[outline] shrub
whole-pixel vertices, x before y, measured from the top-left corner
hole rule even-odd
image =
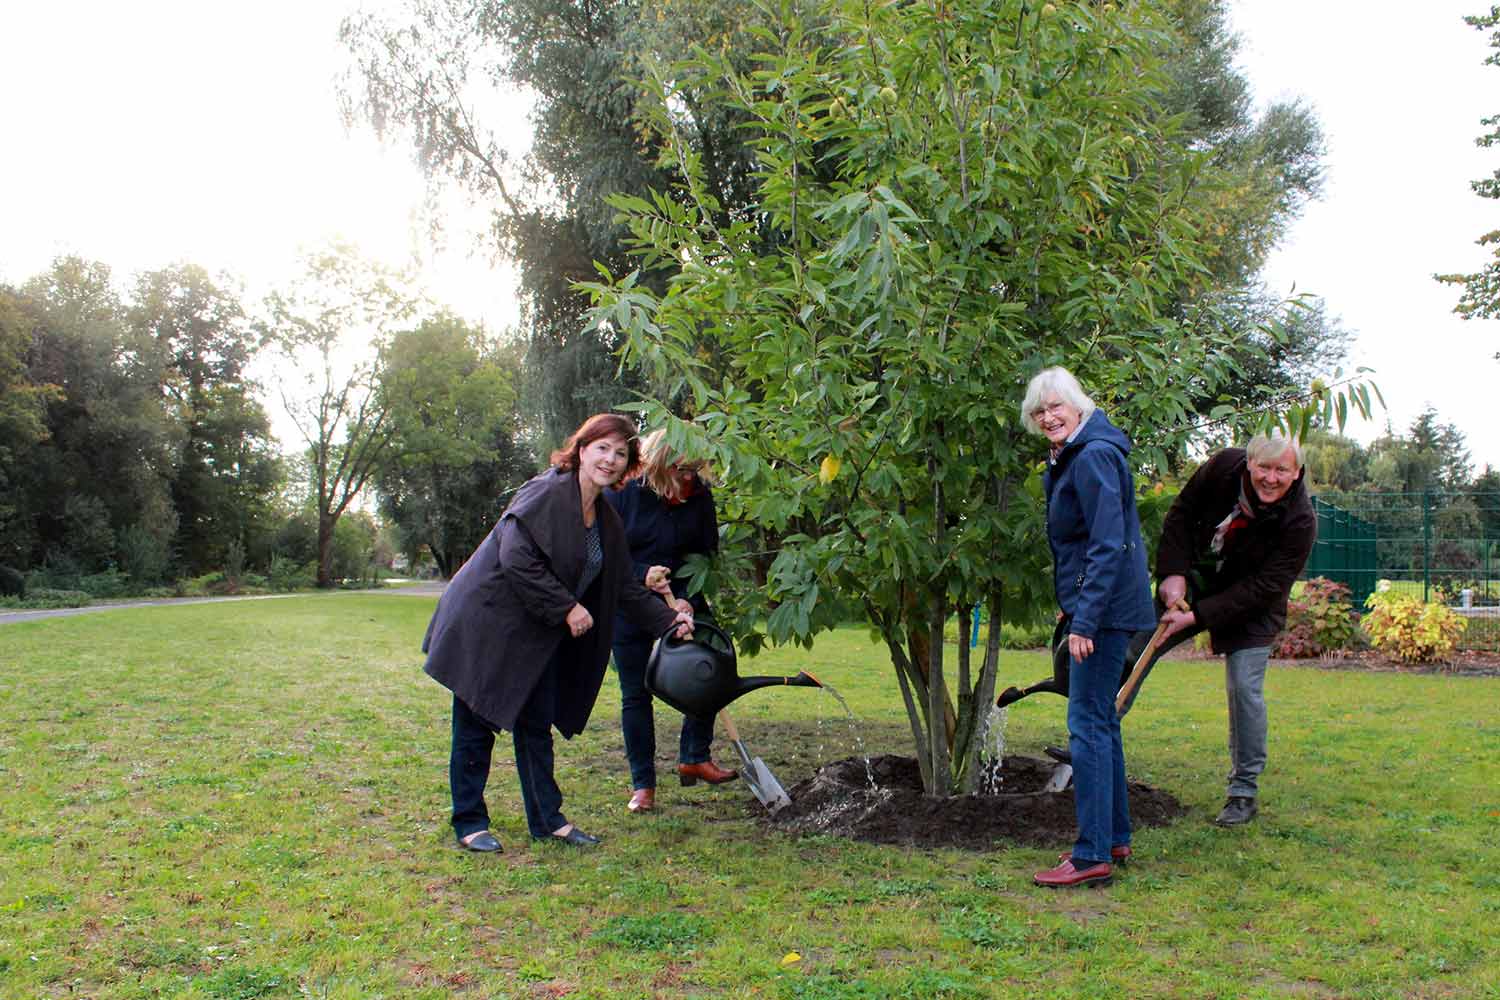
[[[244,545],[237,538],[231,540],[226,549],[224,568],[224,578],[237,590],[241,583],[245,568],[246,553]]]
[[[191,597],[222,596],[238,593],[235,585],[225,577],[225,573],[221,571],[206,574],[179,582],[178,586],[182,596]]]
[[[154,586],[166,579],[171,557],[170,546],[167,540],[137,524],[127,527],[120,535],[119,554],[125,571],[137,589]]]
[[[0,566],[0,597],[7,597],[24,598],[26,594],[26,581],[24,576],[18,571],[8,566]]]
[[[1285,630],[1278,636],[1273,652],[1276,657],[1307,658],[1345,651],[1353,645],[1357,637],[1356,613],[1349,603],[1349,589],[1347,585],[1320,576],[1304,582],[1298,595],[1289,600]]]
[[[35,568],[28,572],[26,578],[27,589],[77,590],[82,571],[77,561],[67,553],[55,553],[48,556],[41,567]]]
[[[275,555],[272,559],[268,575],[268,583],[271,588],[278,591],[291,591],[311,588],[316,583],[315,570],[312,564],[300,564],[296,559],[281,555]]]
[[[1364,618],[1363,625],[1375,647],[1388,655],[1405,662],[1431,662],[1448,659],[1467,625],[1467,621],[1442,604],[1424,603],[1410,596],[1391,591],[1371,594],[1367,601],[1368,612]]]
[[[87,593],[82,591],[32,587],[24,599],[14,597],[0,598],[0,607],[28,610],[42,610],[88,606],[93,598]]]
[[[131,592],[130,578],[124,573],[112,567],[101,572],[83,576],[78,581],[77,589],[84,591],[95,598],[105,599],[122,597]]]

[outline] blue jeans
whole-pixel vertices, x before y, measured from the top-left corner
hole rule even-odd
[[[1072,852],[1075,867],[1082,868],[1095,863],[1111,861],[1111,847],[1130,844],[1131,829],[1120,723],[1114,704],[1130,632],[1102,629],[1094,639],[1094,651],[1085,661],[1071,660],[1068,715],[1078,833]]]
[[[1226,654],[1226,690],[1228,706],[1228,747],[1232,764],[1228,779],[1228,796],[1256,797],[1258,793],[1257,781],[1265,766],[1267,758],[1268,719],[1264,695],[1264,680],[1270,651],[1269,647],[1255,647]]]
[[[555,780],[552,725],[555,717],[557,671],[552,667],[546,669],[517,717],[512,733],[518,777],[528,828],[533,837],[545,837],[568,824],[561,811],[563,797]],[[452,822],[457,838],[489,828],[490,820],[484,798],[491,762],[495,729],[455,696],[453,709],[452,746],[450,754],[450,789],[453,803]]]
[[[652,696],[645,686],[645,669],[654,640],[619,642],[612,647],[622,695],[621,723],[626,755],[633,789],[656,788],[655,754],[656,744]],[[679,762],[689,764],[709,761],[713,731],[713,721],[684,716],[679,741]]]

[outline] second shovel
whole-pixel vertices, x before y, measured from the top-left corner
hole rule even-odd
[[[736,727],[725,710],[719,714],[731,743],[740,758],[742,777],[760,802],[773,812],[791,804],[791,800],[782,786],[762,760],[758,757],[753,757],[739,737]]]

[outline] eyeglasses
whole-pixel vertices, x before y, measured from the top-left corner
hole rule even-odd
[[[1038,420],[1046,414],[1060,414],[1067,405],[1064,401],[1053,401],[1042,404],[1029,412],[1033,420]]]

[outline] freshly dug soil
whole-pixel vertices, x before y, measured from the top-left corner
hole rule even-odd
[[[1061,792],[1042,791],[1055,766],[1053,761],[1021,756],[1005,756],[998,777],[991,772],[981,786],[998,789],[992,794],[974,794],[943,799],[923,795],[919,766],[914,758],[886,755],[848,758],[824,765],[811,777],[786,789],[793,803],[775,814],[763,813],[768,825],[790,832],[841,836],[860,841],[928,848],[949,847],[980,851],[1015,845],[1067,848],[1077,836],[1072,786]],[[1171,794],[1133,780],[1129,784],[1131,819],[1136,828],[1167,825],[1187,811]]]

